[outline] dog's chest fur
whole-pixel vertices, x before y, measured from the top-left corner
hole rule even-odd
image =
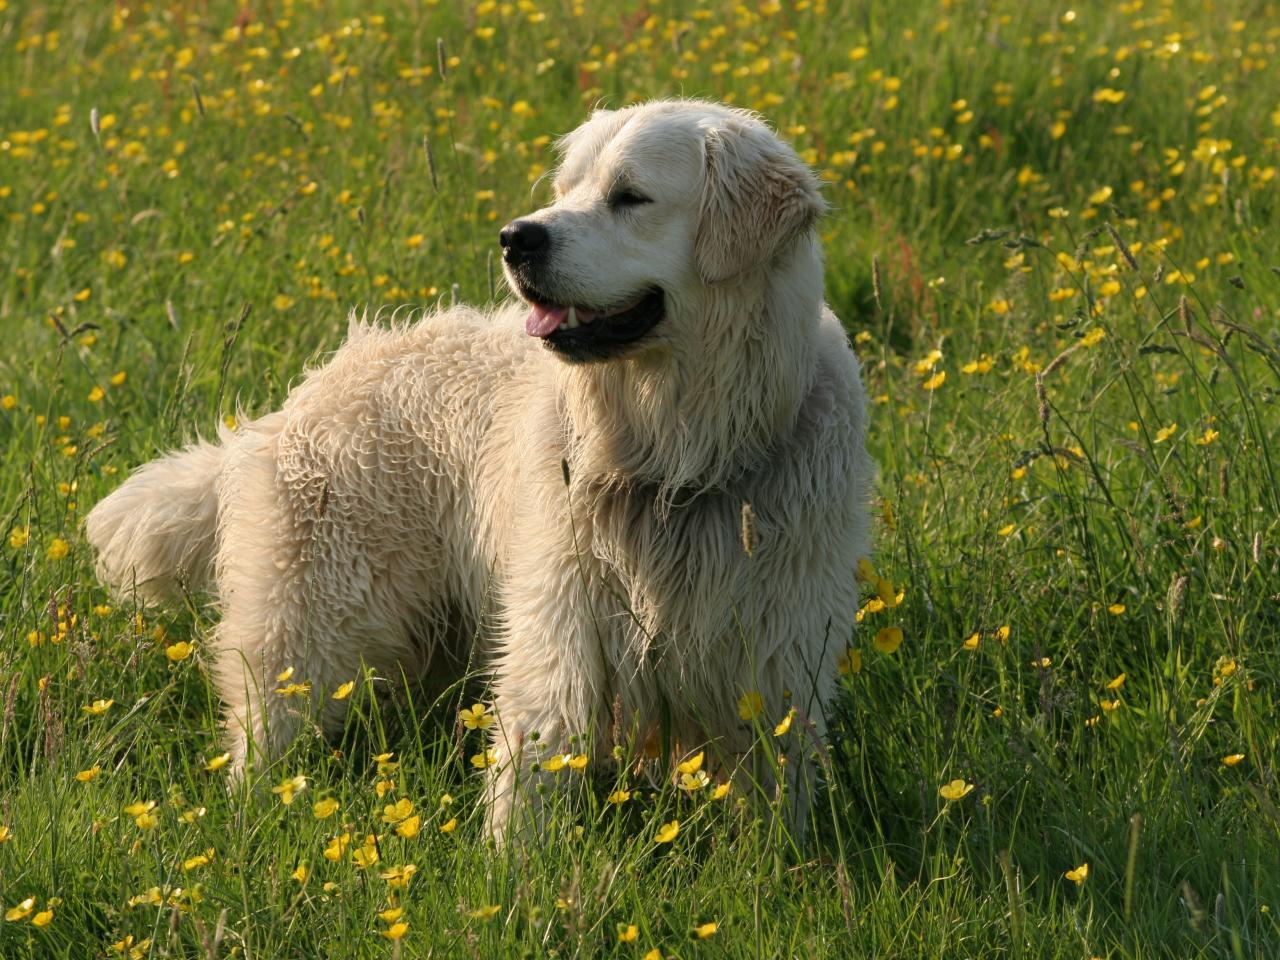
[[[614,579],[643,628],[657,635],[680,627],[694,597],[726,597],[744,577],[751,561],[743,547],[740,533],[742,502],[723,491],[676,493],[669,501],[660,497],[657,484],[637,482],[618,484],[591,484],[582,492],[592,555],[601,565],[603,574]]]

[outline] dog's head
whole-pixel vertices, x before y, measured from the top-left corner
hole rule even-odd
[[[824,208],[815,176],[788,146],[751,113],[697,101],[663,101],[616,111],[597,111],[586,123],[562,139],[563,160],[556,178],[554,203],[506,225],[501,232],[504,268],[512,288],[532,306],[525,328],[560,356],[571,361],[607,360],[630,355],[653,345],[698,336],[697,324],[708,289],[745,280],[748,273],[766,268],[810,230]]]

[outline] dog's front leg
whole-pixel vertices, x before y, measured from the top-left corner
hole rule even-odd
[[[495,702],[498,718],[492,734],[488,791],[488,829],[499,846],[508,840],[535,839],[552,829],[557,814],[571,812],[573,796],[582,783],[594,756],[590,726],[582,712],[566,709],[567,703],[541,702],[514,681],[504,693],[501,680]],[[567,700],[578,699],[562,686]],[[581,678],[565,678],[566,684],[573,684]]]
[[[507,631],[496,666],[495,703],[498,720],[492,732],[488,829],[498,844],[509,838],[538,836],[549,826],[552,815],[583,781],[590,764],[602,757],[609,707],[604,654],[607,642],[585,582],[588,576],[570,557],[551,575],[546,567],[525,581],[519,595],[507,598]]]

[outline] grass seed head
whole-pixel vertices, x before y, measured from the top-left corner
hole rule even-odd
[[[1047,398],[1047,393],[1044,384],[1044,373],[1042,372],[1036,375],[1035,384],[1038,407],[1038,415],[1039,421],[1042,426],[1047,427],[1049,420],[1050,410]]]
[[[1167,608],[1168,616],[1171,622],[1176,621],[1180,614],[1185,601],[1189,584],[1189,577],[1183,573],[1175,576],[1170,585],[1167,598]]]
[[[1139,266],[1132,251],[1111,223],[1106,223],[1106,229],[1116,247],[1130,268],[1136,272],[1139,270]]]

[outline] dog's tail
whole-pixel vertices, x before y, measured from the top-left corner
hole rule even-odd
[[[98,576],[116,592],[151,604],[180,597],[186,592],[202,592],[211,588],[217,531],[218,481],[226,447],[201,440],[178,452],[174,452],[141,467],[126,482],[94,507],[85,520],[86,536],[96,551]]]

